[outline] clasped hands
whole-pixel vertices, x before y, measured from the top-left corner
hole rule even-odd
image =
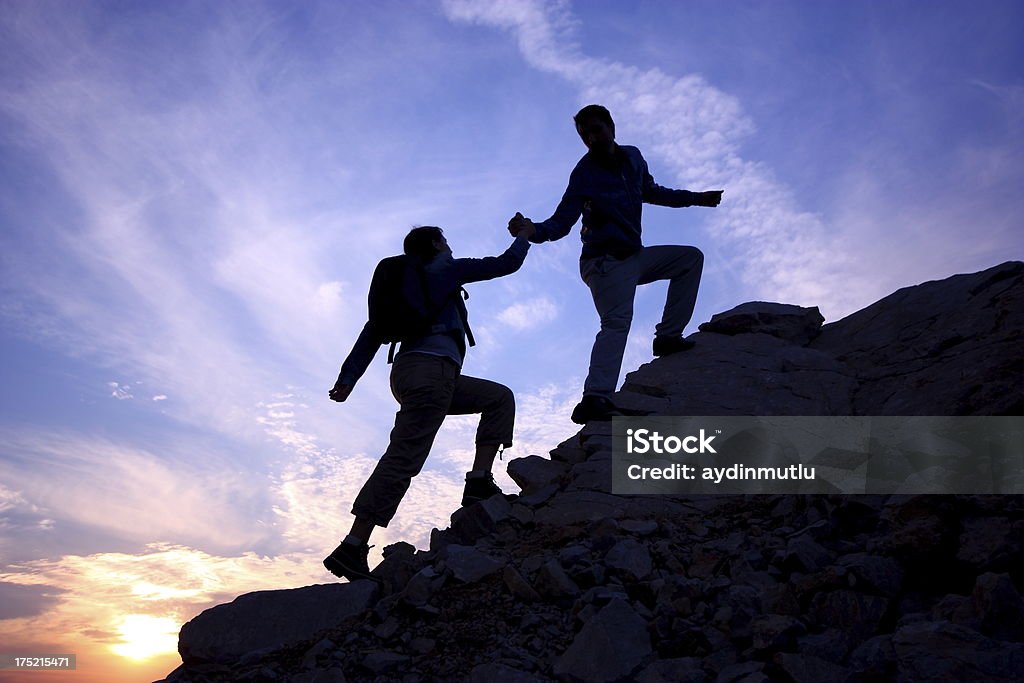
[[[509,220],[508,227],[509,234],[515,237],[522,236],[528,239],[532,238],[536,232],[536,228],[534,222],[518,212]]]

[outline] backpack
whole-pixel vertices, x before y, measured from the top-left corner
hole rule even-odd
[[[372,277],[368,295],[368,316],[383,344],[391,344],[387,362],[392,363],[396,344],[429,334],[447,332],[451,329],[434,322],[450,298],[461,293],[468,300],[468,294],[461,286],[436,303],[430,299],[424,267],[418,259],[403,254],[385,258],[379,262]],[[457,306],[470,346],[475,345],[475,341],[469,328],[465,305],[457,297]]]

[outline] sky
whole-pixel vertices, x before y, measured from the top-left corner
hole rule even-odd
[[[77,674],[33,675],[32,681],[128,681],[160,679],[177,665],[176,631],[200,611],[249,591],[333,582],[319,562],[348,530],[350,503],[386,445],[395,410],[383,351],[343,405],[326,395],[366,316],[366,290],[375,262],[400,251],[401,239],[416,224],[441,225],[456,257],[496,255],[511,243],[504,226],[517,210],[538,221],[550,216],[583,149],[570,118],[583,104],[602,103],[612,111],[619,143],[639,146],[661,186],[725,192],[719,208],[644,209],[644,243],[697,245],[707,258],[697,308],[687,334],[712,315],[752,299],[815,306],[832,322],[904,286],[1021,259],[1024,173],[1024,5],[1008,0],[909,2],[576,1],[130,2],[0,0],[0,546],[0,651],[77,653]],[[509,458],[546,453],[576,431],[568,416],[579,397],[598,317],[578,273],[578,229],[559,242],[534,246],[517,275],[468,287],[476,341],[463,371],[508,384],[518,397],[515,443],[495,469],[500,486],[516,490],[503,469]],[[475,420],[449,418],[391,525],[374,533],[374,552],[400,539],[426,549],[431,528],[447,526],[472,458]],[[664,282],[640,288],[623,372],[650,360],[650,341],[666,295]]]

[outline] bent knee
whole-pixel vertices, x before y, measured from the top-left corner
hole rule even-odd
[[[494,388],[492,397],[490,403],[491,409],[504,410],[510,410],[514,412],[515,408],[515,396],[511,389],[504,385],[497,384]]]
[[[702,272],[704,261],[704,254],[699,248],[690,246],[685,247],[686,251],[681,261],[686,264],[686,272],[691,273],[697,272],[698,273]]]

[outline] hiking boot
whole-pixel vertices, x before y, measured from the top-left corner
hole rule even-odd
[[[655,357],[666,356],[681,351],[687,350],[695,346],[695,342],[689,340],[682,337],[675,337],[655,336],[653,343],[653,354]]]
[[[357,545],[343,542],[327,557],[323,561],[324,566],[333,574],[340,578],[346,578],[350,581],[362,579],[378,580],[370,574],[367,561],[370,545]]]
[[[489,474],[487,476],[479,477],[469,477],[467,474],[461,505],[464,507],[480,501],[485,500],[495,495],[504,495],[506,499],[513,499],[517,496],[510,494],[503,494],[502,490],[494,483],[493,475]]]
[[[648,416],[652,414],[650,410],[633,409],[617,406],[608,398],[595,395],[585,395],[581,401],[574,409],[570,419],[577,424],[584,425],[590,421],[606,421],[615,416]]]
[[[571,419],[575,424],[584,425],[590,421],[605,421],[616,415],[624,415],[609,399],[603,396],[593,395],[585,395],[580,402],[574,409],[571,415]]]

